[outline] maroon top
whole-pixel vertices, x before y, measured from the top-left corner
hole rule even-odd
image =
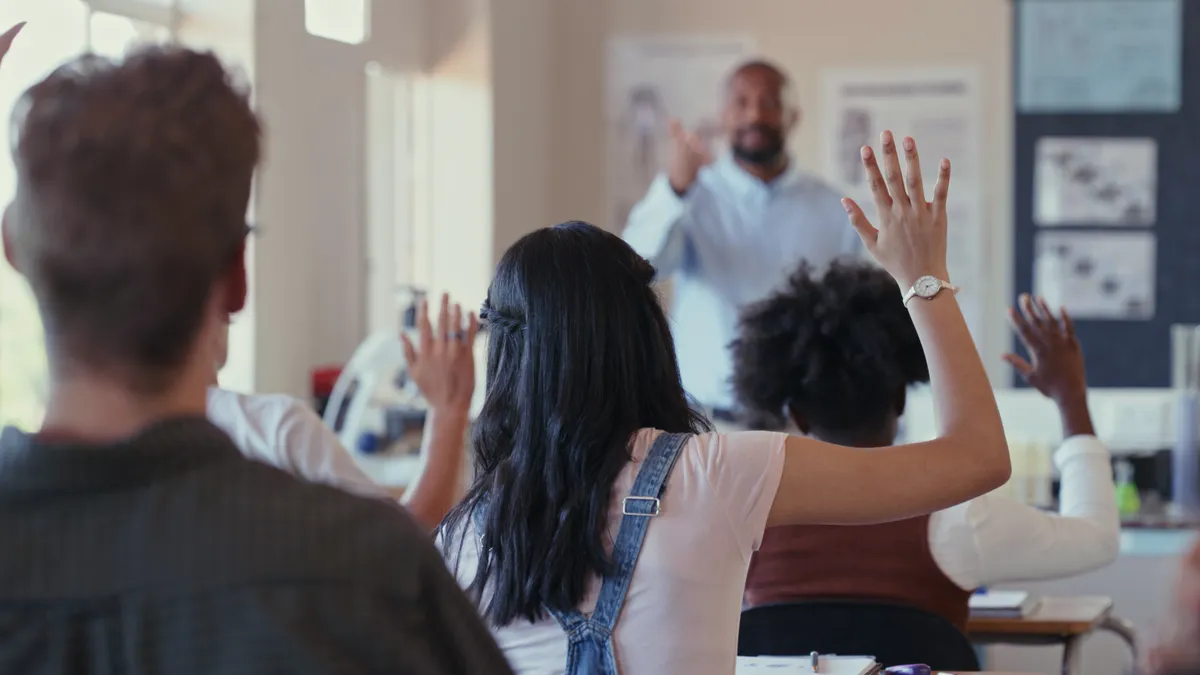
[[[931,554],[928,538],[929,515],[894,522],[867,526],[793,526],[770,528],[766,530],[761,548],[752,560],[745,595],[746,607],[782,602],[823,599],[872,600],[914,607],[940,615],[964,633],[969,613],[968,602],[971,592],[960,588],[941,571]]]

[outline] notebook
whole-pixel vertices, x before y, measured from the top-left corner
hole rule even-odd
[[[872,657],[822,655],[819,659],[817,672],[812,669],[810,657],[737,657],[736,675],[750,675],[759,673],[779,675],[808,675],[816,672],[820,675],[873,675],[881,669]]]
[[[972,595],[969,600],[969,606],[972,617],[981,618],[1023,618],[1035,611],[1040,603],[1040,599],[1036,598],[1026,591],[1002,590],[993,590]]]

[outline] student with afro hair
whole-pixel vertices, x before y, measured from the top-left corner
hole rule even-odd
[[[1072,575],[1109,564],[1118,554],[1119,525],[1109,453],[1095,435],[1087,405],[1083,356],[1068,314],[1053,315],[1043,300],[1022,296],[1019,310],[1010,311],[1010,322],[1032,357],[1029,362],[1011,353],[1004,358],[1032,385],[1058,405],[1066,440],[1055,452],[1054,461],[1062,477],[1059,512],[1044,512],[1000,494],[989,494],[933,514],[882,524],[856,527],[809,525],[769,528],[751,566],[745,596],[746,606],[817,599],[865,600],[910,606],[943,616],[962,631],[966,626],[969,595],[979,587],[1000,582]],[[916,331],[895,280],[884,270],[862,263],[835,263],[820,275],[803,265],[778,292],[744,310],[733,346],[734,386],[741,405],[755,418],[794,423],[800,432],[827,442],[860,447],[885,447],[894,443],[909,387],[929,381],[929,369]]]

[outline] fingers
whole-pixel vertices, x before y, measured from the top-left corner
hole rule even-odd
[[[883,156],[883,174],[887,189],[892,201],[907,207],[910,203],[904,185],[899,158],[894,138],[890,131],[884,131],[881,135],[881,148]]]
[[[1008,363],[1024,378],[1028,379],[1034,371],[1034,367],[1027,361],[1023,358],[1015,354],[1007,353],[1002,358]]]
[[[1052,334],[1056,332],[1056,327],[1052,325],[1053,317],[1043,314],[1041,308],[1029,294],[1023,294],[1019,299],[1019,304],[1022,313],[1025,319],[1043,338],[1048,334]]]
[[[1075,333],[1075,327],[1072,319],[1066,309],[1062,308],[1060,311],[1060,318],[1065,334],[1068,339],[1074,340],[1076,336]]]
[[[465,335],[465,344],[469,345],[473,345],[480,326],[479,320],[478,319],[474,312],[468,312],[468,323]]]
[[[450,329],[449,316],[449,297],[447,293],[442,294],[438,320],[438,337],[444,344],[449,338]]]
[[[418,329],[420,353],[424,354],[429,352],[433,345],[433,329],[429,319],[428,304],[427,300],[422,300],[418,307],[417,325]]]
[[[1048,328],[1053,328],[1057,335],[1065,335],[1065,326],[1060,322],[1059,317],[1054,314],[1051,310],[1043,297],[1037,296],[1035,299],[1035,305]]]
[[[946,210],[946,206],[951,173],[951,165],[948,159],[943,158],[939,164],[938,177],[935,185],[932,204],[936,214],[944,214]]]
[[[449,335],[452,344],[463,344],[462,339],[463,335],[462,330],[462,309],[460,304],[455,303],[450,314],[450,325],[452,326]]]
[[[1018,299],[1018,308],[1025,322],[1033,328],[1037,329],[1041,329],[1041,320],[1030,296],[1026,294],[1021,294]]]
[[[906,162],[905,169],[907,180],[907,189],[908,197],[913,204],[926,204],[923,186],[923,179],[915,139],[906,136],[903,141]]]
[[[683,140],[685,133],[683,125],[679,118],[671,118],[668,123],[668,132],[671,137],[676,140]]]
[[[402,344],[405,360],[410,366],[417,362],[418,354],[409,337],[405,334],[401,333],[400,337]]]
[[[1032,352],[1041,347],[1042,344],[1039,336],[1023,314],[1015,309],[1009,308],[1008,317],[1010,325],[1022,343],[1028,350]]]
[[[878,237],[878,231],[870,222],[863,211],[854,200],[847,198],[843,198],[842,204],[848,215],[851,224],[855,229],[869,251],[874,247]]]
[[[890,209],[892,205],[892,200],[888,194],[886,186],[878,165],[874,151],[868,146],[864,146],[861,150],[861,156],[866,174],[867,181],[878,212],[883,213]]]
[[[9,50],[13,42],[22,29],[26,24],[26,22],[20,22],[9,29],[0,35],[0,61]]]

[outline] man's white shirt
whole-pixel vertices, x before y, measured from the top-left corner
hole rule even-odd
[[[858,257],[862,246],[834,190],[819,179],[794,166],[768,185],[743,170],[728,155],[702,170],[685,196],[677,195],[664,174],[655,179],[644,199],[632,209],[623,237],[640,254],[653,262],[661,278],[674,280],[670,316],[684,388],[701,403],[712,408],[733,408],[733,397],[729,381],[733,371],[727,345],[735,338],[739,310],[746,304],[763,299],[783,283],[804,259],[819,270],[841,256]]]

